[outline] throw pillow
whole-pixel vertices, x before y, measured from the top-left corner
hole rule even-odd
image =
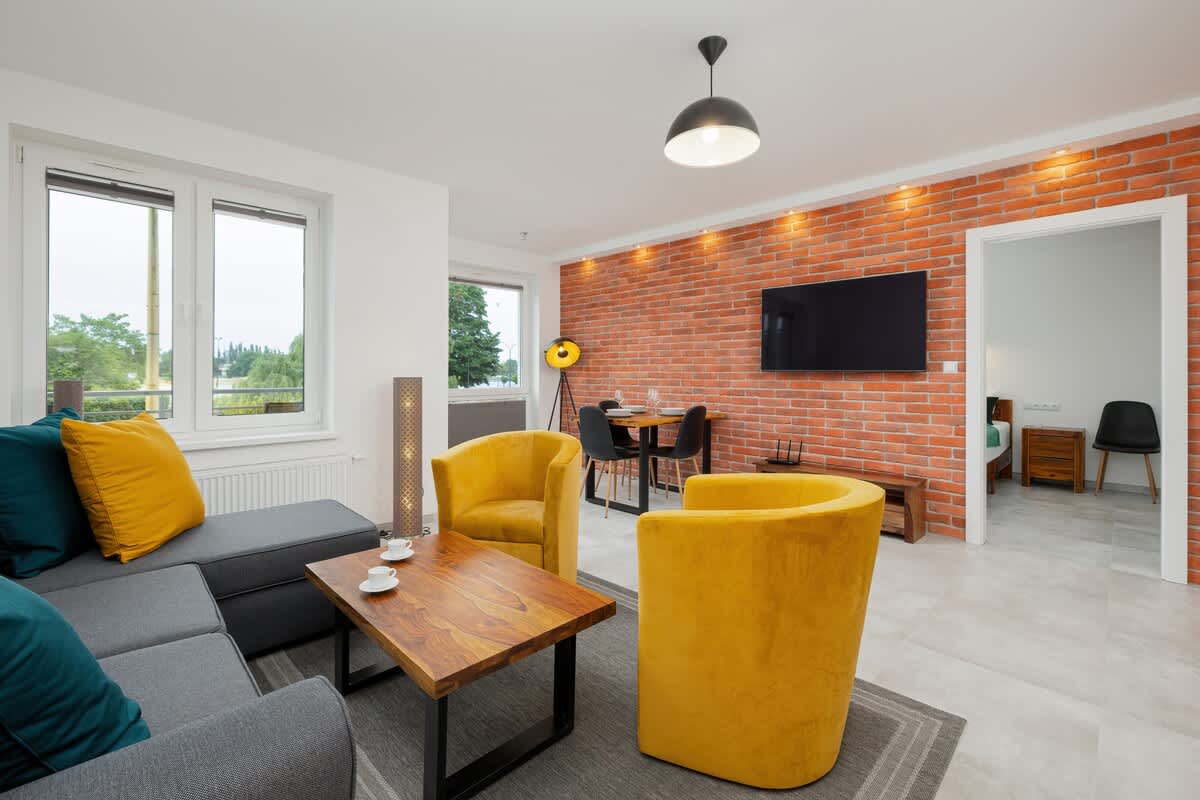
[[[999,396],[989,396],[986,398],[987,402],[986,414],[987,420],[987,424],[989,425],[993,424],[993,417],[996,405],[999,399]]]
[[[79,500],[60,436],[60,424],[63,419],[78,420],[80,416],[72,409],[64,409],[29,425],[0,428],[0,574],[21,578],[33,577],[43,570],[60,564],[93,547],[94,541],[86,514]]]
[[[148,738],[150,733],[139,708],[106,674],[62,615],[45,599],[9,580],[0,577],[0,793]]]
[[[173,439],[150,414],[143,413],[132,419],[97,424],[67,420],[62,425],[62,439],[76,487],[91,524],[92,531],[104,557],[116,556],[123,564],[155,550],[177,535],[204,522],[204,504],[187,462]]]

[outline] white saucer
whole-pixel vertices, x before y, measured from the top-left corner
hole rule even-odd
[[[378,593],[388,591],[395,588],[399,583],[399,579],[393,576],[389,580],[387,584],[379,588],[371,588],[368,580],[359,584],[359,589],[364,592],[369,593]]]
[[[632,416],[633,412],[626,409],[611,409],[606,412],[607,416],[611,418],[627,418]]]
[[[627,405],[625,406],[621,406],[622,410],[627,410],[633,413],[642,413],[647,410],[646,406],[640,405]]]
[[[686,409],[676,407],[660,408],[660,413],[665,416],[684,416]]]
[[[401,555],[393,556],[386,550],[382,551],[380,555],[381,559],[391,562],[403,561],[415,554],[415,551],[410,548],[407,552]]]

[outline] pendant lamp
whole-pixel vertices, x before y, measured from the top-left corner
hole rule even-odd
[[[670,127],[663,151],[669,160],[685,166],[698,167],[713,167],[731,164],[749,157],[759,148],[760,139],[757,125],[753,117],[745,107],[732,99],[713,95],[713,66],[728,44],[722,36],[708,36],[699,41],[698,46],[710,69],[710,96],[694,102],[681,111]]]

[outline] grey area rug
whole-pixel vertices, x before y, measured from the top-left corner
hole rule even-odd
[[[614,597],[619,602],[618,615],[578,636],[576,724],[573,733],[478,795],[486,800],[557,800],[576,797],[610,800],[642,798],[802,798],[806,800],[933,800],[966,723],[963,719],[865,682],[857,680],[838,764],[827,776],[812,784],[792,791],[764,791],[720,780],[641,755],[636,746],[636,593],[580,575],[580,582]],[[423,732],[423,693],[401,675],[358,691],[347,698],[358,751],[357,800],[402,800],[421,797]],[[544,651],[464,688],[449,698],[449,770],[455,770],[549,714],[551,704],[552,650]],[[313,676],[332,677],[333,639],[328,636],[252,660],[250,665],[264,692]],[[355,631],[352,640],[352,669],[385,658],[372,643]]]

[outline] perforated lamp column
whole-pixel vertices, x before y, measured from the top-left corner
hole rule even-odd
[[[421,535],[423,530],[422,505],[423,498],[422,433],[422,377],[398,377],[393,379],[393,520],[392,535],[408,537]]]

